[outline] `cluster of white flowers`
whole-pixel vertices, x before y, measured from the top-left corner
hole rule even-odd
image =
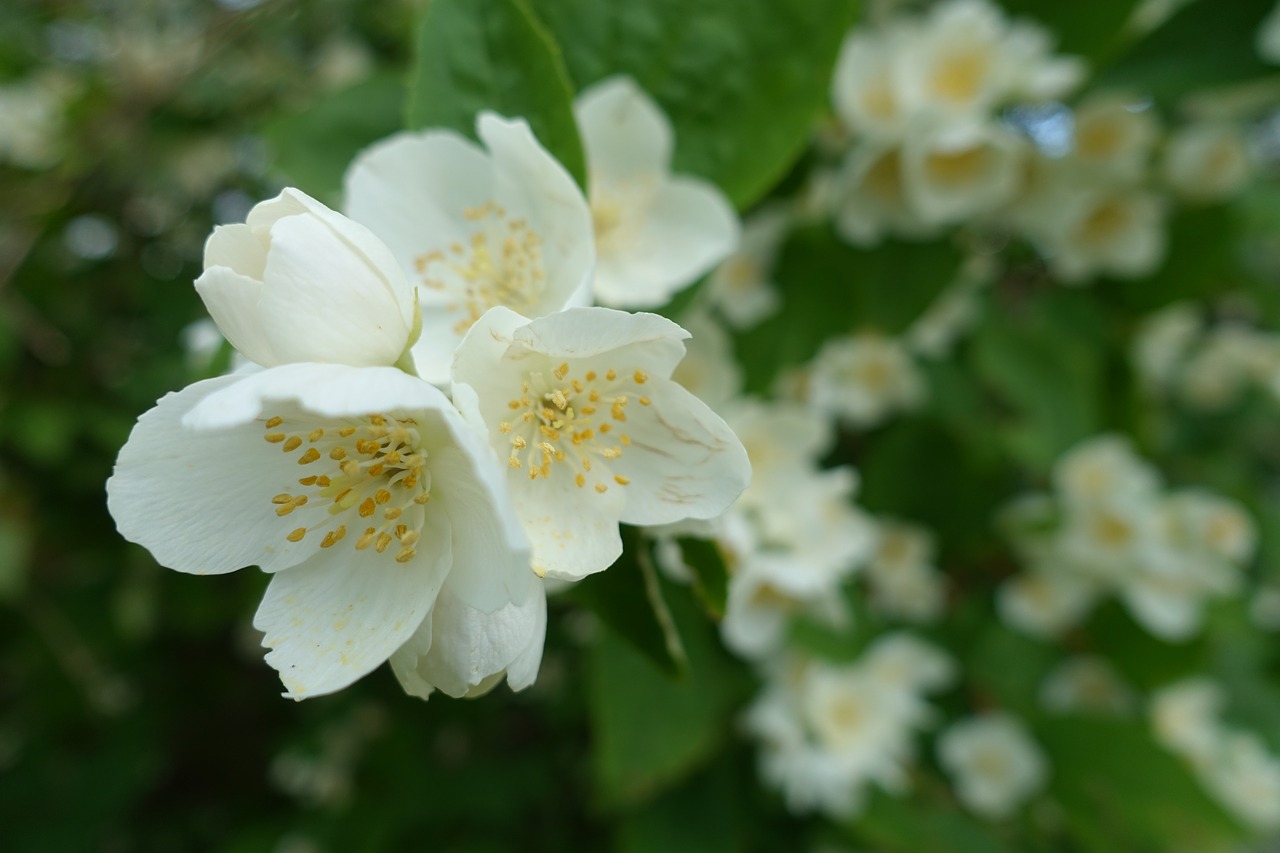
[[[1225,321],[1209,325],[1202,309],[1195,304],[1182,302],[1171,305],[1146,318],[1135,337],[1132,354],[1134,366],[1145,387],[1154,394],[1177,398],[1191,407],[1202,410],[1219,410],[1236,402],[1250,389],[1257,389],[1280,400],[1280,335],[1238,322]]]
[[[253,208],[244,223],[214,229],[196,288],[221,332],[246,362],[237,372],[169,394],[139,420],[108,484],[109,505],[122,533],[173,570],[209,575],[256,564],[273,576],[255,621],[290,697],[299,699],[339,690],[386,661],[410,694],[478,695],[503,679],[519,690],[537,676],[546,622],[544,576],[571,581],[608,568],[622,552],[618,524],[657,525],[718,516],[733,502],[751,477],[745,450],[724,421],[672,379],[690,333],[663,317],[590,306],[597,286],[615,303],[656,305],[732,251],[738,228],[732,210],[711,186],[665,174],[671,134],[659,112],[628,83],[608,81],[582,95],[579,112],[592,176],[592,204],[523,122],[482,113],[476,126],[482,147],[449,130],[398,134],[360,154],[346,175],[346,217],[293,188]],[[626,221],[607,220],[609,200],[626,191]],[[642,162],[647,170],[619,176],[612,167]]]
[[[1017,233],[1037,246],[1057,279],[1080,283],[1101,275],[1132,277],[1153,273],[1165,255],[1165,219],[1172,197],[1193,204],[1227,199],[1244,187],[1252,168],[1241,127],[1221,121],[1190,123],[1165,137],[1151,106],[1139,93],[1093,92],[1071,108],[1057,100],[1071,94],[1085,78],[1084,62],[1054,54],[1048,32],[1033,24],[1010,20],[989,0],[944,0],[920,15],[895,15],[878,27],[861,27],[845,41],[833,82],[834,109],[853,142],[824,194],[834,207],[837,231],[852,244],[871,245],[888,235],[916,239],[933,237],[950,227],[975,224]]]
[[[903,792],[908,786],[908,772],[915,759],[917,733],[932,722],[936,715],[925,695],[943,689],[954,679],[953,664],[943,653],[913,635],[902,633],[880,636],[854,663],[839,664],[793,656],[782,657],[766,670],[766,687],[749,709],[744,720],[747,731],[761,742],[760,769],[765,781],[781,790],[792,812],[819,811],[838,818],[854,815],[862,809],[867,790],[872,784],[890,792]]]
[[[877,519],[877,547],[864,572],[870,606],[891,618],[917,623],[933,623],[941,616],[946,603],[946,586],[944,576],[935,565],[936,559],[934,538],[928,530],[920,526],[888,518]]]
[[[1219,684],[1206,677],[1194,677],[1165,686],[1151,697],[1149,709],[1156,738],[1164,746],[1184,759],[1195,772],[1203,785],[1217,800],[1244,822],[1258,829],[1273,832],[1280,829],[1280,758],[1254,733],[1227,725],[1222,719],[1226,698]]]
[[[1003,712],[994,712],[957,721],[939,736],[937,747],[939,761],[952,778],[958,798],[971,811],[988,818],[999,819],[1008,817],[1044,786],[1048,776],[1048,763],[1043,753],[1017,719]]]
[[[1008,507],[1002,520],[1014,548],[1028,570],[1007,581],[998,592],[999,612],[1010,625],[1030,633],[1055,636],[1079,623],[1102,595],[1118,595],[1141,626],[1165,640],[1184,640],[1199,631],[1204,601],[1237,592],[1243,569],[1254,553],[1256,535],[1253,521],[1243,508],[1228,499],[1198,489],[1162,490],[1157,472],[1135,455],[1125,438],[1102,435],[1067,452],[1054,469],[1054,494],[1029,494]]]

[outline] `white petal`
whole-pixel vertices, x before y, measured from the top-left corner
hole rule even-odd
[[[418,410],[451,410],[452,406],[440,391],[428,383],[390,367],[362,368],[328,364],[289,364],[241,377],[240,381],[218,389],[192,408],[183,420],[185,425],[197,430],[216,429],[250,422],[262,415],[268,401],[292,401],[307,412],[326,417],[341,417]]]
[[[673,141],[673,133],[669,122],[655,102],[628,77],[618,76],[606,79],[581,92],[575,101],[575,112],[590,170],[611,177],[625,177],[637,174],[665,173],[669,170]]]
[[[108,507],[123,537],[146,547],[160,564],[179,571],[197,574],[226,573],[255,563],[270,571],[293,566],[317,551],[315,536],[293,544],[285,536],[299,525],[298,516],[278,517],[271,497],[296,488],[297,463],[265,440],[259,423],[227,429],[200,431],[185,428],[181,422],[192,407],[221,395],[242,380],[232,375],[200,382],[167,396],[140,418],[116,463],[114,474],[107,483]]]
[[[266,247],[247,224],[217,225],[204,246],[204,268],[216,266],[228,267],[241,275],[261,281],[266,260]]]
[[[258,306],[264,290],[263,283],[240,274],[226,266],[214,266],[206,269],[195,282],[195,287],[218,328],[237,351],[252,362],[264,365],[277,364],[279,360],[262,322]]]
[[[409,678],[400,677],[407,690],[425,683],[455,698],[476,694],[496,683],[495,677],[513,668],[508,677],[512,689],[519,690],[533,682],[541,659],[546,623],[546,603],[542,585],[528,589],[528,595],[518,603],[512,603],[497,612],[486,614],[468,607],[453,595],[449,586],[441,592],[431,617],[429,651],[418,659],[412,669],[407,666],[409,653],[397,653],[397,676],[403,669]]]
[[[593,359],[605,356],[627,365],[628,369],[641,369],[652,375],[668,377],[685,354],[684,341],[690,334],[675,323],[657,314],[631,313],[604,308],[589,308],[572,309],[532,321],[513,333],[512,357],[521,358],[517,353],[526,350],[544,354],[551,359]]]
[[[264,280],[268,282],[260,300],[261,322],[270,335],[277,358],[284,362],[323,361],[360,366],[391,365],[400,357],[408,340],[410,322],[397,295],[411,293],[397,266],[388,271],[397,279],[393,285],[369,263],[363,252],[352,251],[350,244],[338,238],[330,226],[315,216],[296,216],[283,219],[272,226],[272,244],[268,254]]]
[[[434,248],[447,248],[450,243],[467,239],[469,227],[461,212],[491,199],[492,181],[490,161],[478,146],[450,130],[421,133],[398,133],[364,150],[349,167],[345,179],[346,211],[351,218],[369,227],[392,251],[403,270],[413,271],[417,257]]]
[[[453,533],[454,571],[450,579],[450,589],[463,605],[484,613],[491,613],[513,602],[524,601],[537,580],[531,568],[529,547],[511,503],[505,473],[485,440],[463,427],[455,430],[453,439],[463,445],[437,451],[431,455],[430,464],[434,486],[432,496],[449,518]]]
[[[610,567],[623,552],[618,526],[626,500],[623,489],[615,485],[600,494],[590,487],[576,488],[569,472],[558,465],[551,479],[531,480],[523,476],[511,477],[513,497],[524,530],[533,548],[532,565],[539,575],[566,580],[577,580]],[[603,465],[597,464],[594,473],[603,474]]]
[[[621,520],[627,523],[645,525],[665,524],[688,518],[712,518],[726,510],[750,482],[751,470],[745,449],[727,424],[700,400],[673,382],[651,378],[646,386],[651,404],[628,406],[626,427],[632,443],[611,465],[614,472],[631,479],[624,488],[628,499]]]
[[[697,179],[676,177],[659,185],[635,235],[618,235],[606,245],[613,251],[601,253],[596,282],[597,296],[602,303],[627,308],[655,307],[666,303],[674,293],[690,284],[730,255],[739,244],[741,227],[736,214],[726,198],[714,185]]]
[[[347,686],[385,661],[414,634],[435,601],[450,567],[449,530],[442,513],[430,513],[414,558],[404,563],[396,562],[392,553],[356,552],[346,548],[326,549],[306,562],[274,575],[254,619],[254,626],[265,633],[263,645],[271,649],[265,660],[279,672],[290,698],[300,699],[332,692]]]

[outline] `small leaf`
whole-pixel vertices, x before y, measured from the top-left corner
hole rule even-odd
[[[476,114],[489,109],[509,118],[525,118],[538,139],[581,185],[585,186],[584,156],[572,110],[572,90],[557,44],[523,0],[431,0],[422,18],[417,41],[417,61],[412,73],[405,115],[409,128],[448,128],[474,139]]]
[[[715,620],[724,618],[728,588],[728,573],[723,556],[713,541],[688,537],[684,537],[677,540],[686,565],[694,575],[693,589],[699,600]]]

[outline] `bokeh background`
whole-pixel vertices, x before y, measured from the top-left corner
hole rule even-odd
[[[688,674],[676,681],[591,613],[609,610],[592,591],[554,600],[540,680],[517,696],[502,688],[478,701],[408,699],[385,668],[340,694],[299,704],[284,700],[249,622],[266,580],[253,570],[211,579],[169,573],[118,535],[105,507],[104,483],[136,417],[166,392],[226,369],[230,353],[198,323],[206,314],[191,285],[212,225],[236,221],[288,182],[335,203],[343,166],[358,148],[398,128],[423,2],[247,0],[10,0],[0,16],[0,757],[0,849],[12,851],[214,849],[218,851],[604,849],[1171,850],[1176,812],[1203,814],[1214,844],[1186,849],[1234,849],[1256,836],[1214,809],[1187,775],[1151,793],[1152,780],[1183,771],[1170,759],[1122,777],[1149,757],[1146,748],[1107,754],[1113,730],[1066,730],[1057,746],[1097,758],[1099,771],[1080,761],[1056,805],[994,830],[965,818],[936,773],[921,776],[913,801],[877,795],[862,821],[825,822],[797,817],[757,781],[754,748],[735,723],[757,688],[751,668],[726,652],[696,595],[663,581],[688,657]],[[1010,9],[1048,18],[1069,45],[1086,46],[1100,74],[1174,102],[1201,88],[1224,86],[1246,117],[1260,161],[1249,187],[1229,203],[1191,209],[1170,220],[1171,258],[1155,275],[1083,290],[1046,285],[1043,266],[1026,246],[995,247],[1013,261],[988,296],[976,338],[926,371],[940,402],[888,428],[846,431],[836,453],[863,471],[860,504],[924,522],[939,534],[953,602],[980,595],[1017,570],[990,519],[1007,499],[1046,480],[1053,460],[1075,441],[1109,428],[1131,434],[1171,481],[1211,487],[1249,506],[1262,534],[1249,594],[1280,582],[1280,403],[1263,388],[1208,412],[1154,402],[1139,393],[1126,346],[1139,319],[1179,299],[1219,300],[1225,316],[1280,328],[1279,69],[1242,63],[1265,2],[1192,0],[1231,8],[1152,39],[1109,37],[1139,4],[1095,0],[1068,11],[1019,0]],[[918,310],[934,294],[929,251],[899,245],[854,270],[881,289],[850,301],[803,282],[846,277],[848,259],[827,234],[809,229],[784,256],[783,295],[798,307],[738,341],[752,390],[768,388],[786,360],[801,364],[847,319],[833,318],[830,305],[861,306],[880,319]],[[1128,677],[1146,687],[1207,668],[1232,682],[1235,717],[1280,749],[1276,620],[1257,622],[1244,599],[1211,617],[1212,630],[1191,644],[1166,644],[1141,632],[1114,607],[1103,611],[1082,646],[1120,649]],[[990,601],[961,608],[936,638],[971,674],[947,708],[1017,703],[1055,654],[994,624]],[[666,61],[678,77],[766,61],[735,45],[731,16],[696,15]],[[829,115],[798,131],[818,141],[729,189],[736,201],[794,194],[831,144]],[[742,125],[797,121],[789,103],[748,117],[683,162],[689,171],[752,143]],[[672,3],[639,4],[618,18],[641,34],[673,24]],[[532,3],[559,34],[576,15],[574,2]],[[608,67],[565,43],[571,75],[603,77]],[[644,66],[650,57],[620,41],[619,67]],[[874,633],[877,617],[858,611],[857,645]],[[824,104],[832,53],[811,85]],[[767,3],[742,14],[767,30]],[[685,120],[716,125],[711,106]],[[1117,814],[1091,811],[1101,797]]]

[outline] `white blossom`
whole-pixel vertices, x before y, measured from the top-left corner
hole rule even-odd
[[[742,491],[751,477],[747,454],[728,426],[697,398],[669,378],[684,354],[685,329],[655,314],[628,314],[605,308],[576,308],[531,321],[501,306],[490,310],[472,327],[456,352],[453,371],[453,401],[483,431],[507,467],[517,514],[533,546],[533,567],[538,574],[574,580],[609,567],[622,552],[617,523],[658,526],[689,518],[712,518],[723,512]]]
[[[965,719],[954,724],[939,736],[938,747],[939,760],[952,778],[958,797],[967,808],[985,817],[996,819],[1009,817],[1044,786],[1048,776],[1047,761],[1043,753],[1018,720],[1004,713],[993,713]]]
[[[809,383],[809,402],[817,410],[859,427],[874,427],[895,412],[912,409],[922,402],[924,391],[923,379],[909,354],[897,339],[874,333],[862,333],[854,336],[832,338],[825,343],[812,362]]]
[[[1013,197],[1022,176],[1023,140],[998,124],[987,122],[974,122],[969,124],[931,129],[917,129],[906,137],[901,150],[902,178],[904,191],[913,215],[928,225],[961,223],[992,212]]]
[[[399,363],[418,332],[414,292],[388,248],[367,228],[335,212],[296,189],[285,189],[278,197],[255,205],[244,223],[216,227],[204,247],[204,271],[194,284],[220,331],[246,359],[264,367],[303,362],[341,364],[360,367],[387,366]]]
[[[574,102],[589,173],[589,194],[598,258],[595,281],[596,298],[603,305],[626,308],[647,308],[660,306],[731,254],[739,240],[740,225],[732,206],[722,192],[708,181],[670,173],[674,138],[670,122],[653,100],[629,77],[611,77],[584,90]]]
[[[876,609],[891,616],[914,622],[928,623],[936,620],[941,615],[945,602],[946,589],[943,577],[934,565],[934,544],[932,535],[924,528],[890,519],[877,519],[877,548],[867,566],[866,574],[870,604]]]
[[[1202,333],[1203,323],[1200,310],[1192,303],[1180,302],[1169,306],[1144,319],[1135,336],[1132,348],[1132,360],[1141,379],[1150,389],[1163,391],[1171,387],[1192,346]]]
[[[1198,766],[1206,766],[1218,748],[1221,732],[1219,718],[1225,703],[1225,696],[1217,683],[1205,677],[1196,677],[1170,684],[1153,693],[1148,706],[1156,738],[1162,745]]]
[[[590,301],[590,281],[595,259],[590,210],[572,177],[536,139],[524,120],[508,120],[484,111],[477,119],[477,132],[484,148],[450,130],[399,133],[363,151],[349,168],[345,180],[348,215],[366,225],[385,242],[417,290],[424,328],[413,352],[418,374],[436,384],[447,384],[453,351],[471,325],[492,306],[504,306],[533,319]]]
[[[734,329],[744,329],[752,327],[776,312],[780,303],[778,290],[772,279],[772,270],[779,250],[789,231],[792,216],[785,208],[776,206],[763,208],[746,219],[738,248],[713,271],[700,293]]]
[[[1243,135],[1237,127],[1204,123],[1191,125],[1178,130],[1166,142],[1162,164],[1162,174],[1166,184],[1188,200],[1206,202],[1227,199],[1242,189],[1252,173],[1252,163]]]
[[[1136,697],[1133,690],[1108,661],[1101,657],[1081,655],[1066,659],[1047,676],[1041,685],[1039,697],[1042,705],[1053,711],[1061,713],[1085,712],[1103,714],[1125,714],[1136,706]]]
[[[436,685],[458,696],[520,662],[513,687],[531,682],[541,652],[542,632],[509,628],[506,610],[538,596],[526,541],[514,517],[501,468],[439,390],[396,369],[299,364],[203,381],[164,398],[138,421],[108,483],[108,506],[124,536],[147,547],[161,565],[193,574],[218,574],[255,564],[273,575],[253,624],[266,635],[267,662],[279,671],[290,698],[301,699],[341,689],[393,656],[435,617],[458,634],[415,652],[426,657],[465,645],[471,660],[458,682]],[[491,634],[504,635],[500,650],[473,642],[476,634],[455,615],[460,604],[483,616]],[[518,652],[505,641],[520,632]],[[432,612],[438,601],[447,603],[442,614]],[[451,668],[446,660],[431,673]]]

